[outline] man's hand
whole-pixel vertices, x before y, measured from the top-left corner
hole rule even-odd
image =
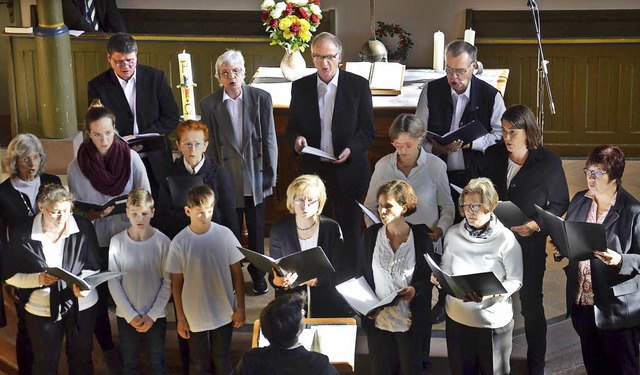
[[[294,149],[299,155],[301,152],[302,148],[306,147],[307,146],[307,142],[306,138],[302,136],[298,136],[295,141],[294,145]]]
[[[463,145],[463,140],[458,140],[454,141],[449,144],[445,145],[441,145],[434,139],[432,139],[432,153],[436,155],[447,155],[453,152],[455,152],[461,149]]]
[[[244,324],[246,320],[245,309],[243,308],[236,308],[232,316],[232,320],[233,328],[241,328]]]
[[[604,251],[593,250],[593,254],[604,263],[609,266],[618,266],[622,260],[621,254],[617,252],[610,249]]]
[[[312,279],[300,284],[301,285],[307,285],[311,287],[316,287],[318,283],[318,279],[316,278],[314,278]]]
[[[186,319],[182,319],[178,318],[177,325],[177,331],[180,337],[184,339],[189,339],[190,337],[190,328],[188,323]]]
[[[333,161],[331,161],[331,163],[336,164],[341,164],[347,161],[347,160],[350,155],[351,151],[349,148],[345,148],[342,152],[337,158],[337,160]]]
[[[97,211],[92,209],[88,210],[86,214],[86,218],[91,221],[93,221],[99,218],[102,218],[107,216],[114,210],[115,206],[110,206],[101,211]]]

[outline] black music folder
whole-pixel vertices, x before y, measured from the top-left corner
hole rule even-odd
[[[183,209],[187,205],[188,195],[191,190],[192,189],[198,186],[204,185],[203,177],[198,175],[188,175],[186,176],[168,176],[167,179],[171,200],[172,207],[178,209]]]
[[[138,146],[142,146],[141,152],[146,152],[160,150],[166,150],[168,147],[167,140],[163,134],[155,133],[141,133],[136,135],[131,139],[124,141],[131,147]]]
[[[243,253],[247,260],[257,268],[264,272],[271,273],[274,268],[280,276],[284,276],[289,273],[297,273],[298,277],[291,286],[292,289],[305,282],[336,271],[326,256],[321,247],[316,247],[289,255],[276,260],[269,256],[261,254],[245,248],[237,247],[239,251]]]
[[[449,132],[441,136],[435,133],[428,131],[427,134],[427,139],[431,140],[435,140],[442,145],[447,145],[458,139],[462,140],[464,145],[468,144],[481,137],[488,134],[482,123],[477,120],[473,120],[472,122],[461,126],[457,129]]]
[[[607,247],[606,240],[605,228],[603,224],[581,222],[567,221],[548,212],[535,204],[536,211],[541,219],[540,225],[550,236],[554,244],[559,250],[562,255],[573,261],[579,261],[591,259],[595,257],[591,250],[597,250],[606,251]]]
[[[108,216],[118,214],[122,214],[126,212],[126,204],[128,195],[121,195],[110,200],[102,204],[95,204],[84,202],[78,201],[74,201],[74,206],[84,212],[88,211],[92,209],[96,211],[102,211],[111,206],[115,206],[113,210]]]
[[[507,228],[509,228],[522,225],[531,220],[529,217],[524,214],[520,208],[516,206],[513,202],[509,201],[499,201],[497,206],[494,210],[495,214],[502,224]]]
[[[492,271],[462,275],[450,275],[442,270],[427,253],[424,256],[441,287],[446,293],[457,298],[462,299],[467,296],[469,292],[475,292],[482,296],[485,296],[508,293]]]

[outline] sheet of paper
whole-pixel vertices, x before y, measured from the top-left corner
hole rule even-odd
[[[302,153],[307,154],[313,155],[325,158],[331,160],[338,160],[335,156],[328,153],[320,149],[309,146],[305,146],[301,151]]]

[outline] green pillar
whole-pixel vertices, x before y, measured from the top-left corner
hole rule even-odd
[[[73,73],[70,42],[68,28],[64,25],[61,1],[57,0],[37,0],[37,9],[39,24],[34,30],[37,56],[38,101],[41,107],[43,135],[47,138],[68,138],[77,133],[77,123],[75,103],[75,90],[73,82]]]

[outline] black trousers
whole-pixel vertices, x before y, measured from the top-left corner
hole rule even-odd
[[[512,337],[514,320],[503,327],[492,329],[471,327],[457,322],[447,316],[446,327],[446,340],[450,370],[452,375],[475,375],[510,374],[509,360],[512,349]]]
[[[16,302],[15,305],[17,317],[16,355],[17,357],[18,370],[20,375],[31,375],[33,372],[33,353],[31,341],[28,333],[26,319],[26,311],[22,302]]]
[[[26,323],[34,354],[33,374],[42,375],[57,374],[63,339],[66,338],[66,352],[68,363],[69,375],[82,375],[93,374],[92,354],[93,344],[93,333],[97,310],[97,305],[78,313],[70,312],[54,323],[49,317],[42,317],[26,312]]]
[[[609,330],[601,329],[596,326],[593,306],[572,305],[571,317],[574,328],[580,337],[584,365],[589,375],[606,375],[610,374],[623,375],[636,375],[640,373],[639,357],[640,333],[640,326]]]
[[[396,374],[409,375],[418,375],[422,373],[422,346],[424,339],[425,331],[427,326],[421,323],[420,328],[413,326],[406,332],[392,332],[379,329],[375,327],[375,320],[364,317],[362,320],[362,325],[366,332],[367,336],[369,355],[371,363],[372,375],[392,375]]]
[[[242,228],[243,218],[245,217],[248,234],[248,245],[249,249],[264,255],[265,210],[265,204],[264,202],[254,206],[254,201],[252,196],[245,196],[244,200],[245,204],[244,208],[237,208],[237,215],[239,222],[239,228]],[[253,280],[259,279],[265,277],[265,272],[262,271],[250,264],[247,269]]]

